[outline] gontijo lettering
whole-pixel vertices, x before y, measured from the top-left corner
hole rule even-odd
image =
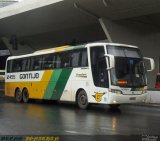
[[[24,74],[20,74],[19,77],[21,79],[38,79],[39,77],[39,73],[33,73],[35,74],[31,73],[28,73]]]

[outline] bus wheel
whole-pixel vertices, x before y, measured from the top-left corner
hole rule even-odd
[[[120,107],[120,104],[111,104],[109,105],[111,109],[116,109]]]
[[[88,106],[88,100],[86,92],[83,90],[81,90],[78,94],[77,99],[77,103],[79,108],[84,109],[86,109]]]
[[[20,89],[18,87],[15,92],[15,96],[16,102],[20,103],[21,101],[22,103],[22,94]]]
[[[25,88],[22,93],[23,97],[23,101],[24,103],[28,103],[29,99],[29,94],[27,89]]]

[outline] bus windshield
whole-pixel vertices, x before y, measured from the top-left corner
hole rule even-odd
[[[112,85],[118,85],[124,87],[141,87],[146,86],[146,71],[142,56],[140,50],[137,48],[122,47],[108,46],[107,48],[108,54],[111,54],[115,56],[115,68],[111,70],[111,81]]]

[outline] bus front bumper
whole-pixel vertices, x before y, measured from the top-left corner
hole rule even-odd
[[[147,93],[137,95],[133,95],[129,94],[131,95],[126,95],[120,94],[110,93],[109,95],[108,104],[115,104],[130,103],[136,103],[145,102],[145,101],[147,97]]]

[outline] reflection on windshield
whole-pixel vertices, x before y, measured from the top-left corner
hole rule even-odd
[[[115,57],[115,70],[114,68],[111,72],[112,84],[116,85],[133,86],[145,86],[146,84],[146,77],[145,73],[146,73],[144,65],[144,63],[141,58],[136,58],[120,57]]]

